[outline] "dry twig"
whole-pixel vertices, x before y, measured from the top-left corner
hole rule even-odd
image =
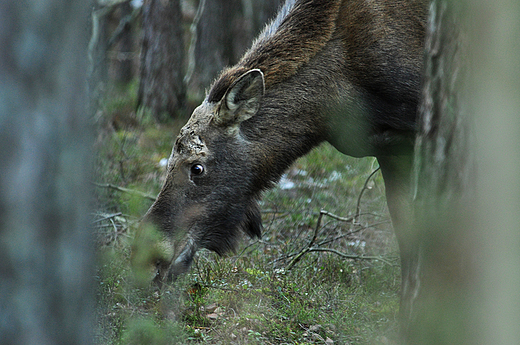
[[[342,217],[329,212],[325,210],[321,210],[318,219],[312,238],[307,246],[297,254],[296,253],[291,261],[287,266],[286,270],[292,269],[301,259],[304,255],[310,252],[328,252],[333,253],[347,259],[362,260],[377,260],[393,266],[391,262],[384,258],[379,256],[368,256],[353,254],[347,254],[333,249],[320,247],[321,245],[332,242],[331,240],[321,242],[314,246],[322,223],[323,216],[327,216],[341,222],[345,222],[353,224],[360,225],[359,220],[361,213],[361,200],[364,193],[368,188],[368,184],[371,179],[380,169],[378,166],[367,178],[357,200],[356,212],[354,216],[350,217]],[[341,235],[338,239],[362,230],[368,227],[362,227],[358,229],[349,231],[348,234]],[[294,255],[290,255],[286,258],[293,256]]]
[[[311,248],[306,252],[330,252],[340,256],[347,259],[360,260],[371,260],[380,261],[392,266],[396,266],[396,265],[385,258],[381,256],[369,256],[353,254],[346,254],[337,250],[328,248],[324,248],[314,247],[316,248]]]
[[[364,185],[358,197],[356,209],[356,213],[354,217],[354,223],[359,223],[360,211],[360,206],[362,197],[366,189],[367,191],[368,187],[368,184],[370,180],[380,169],[380,167],[379,167],[373,171],[368,177],[365,181]]]
[[[318,219],[312,238],[307,247],[300,252],[289,264],[285,270],[290,270],[294,265],[300,261],[303,256],[311,250],[317,238],[319,231],[321,228],[321,223],[324,215],[332,218],[339,221],[346,222],[352,222],[354,219],[354,217],[347,218],[338,216],[325,210],[321,210]]]
[[[104,184],[98,183],[93,182],[94,185],[98,187],[103,188],[113,189],[122,192],[130,194],[139,196],[154,201],[156,200],[156,197],[150,194],[145,193],[140,191],[126,188],[107,183],[108,184]]]

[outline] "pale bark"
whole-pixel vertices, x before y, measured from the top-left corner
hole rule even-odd
[[[428,37],[426,47],[425,78],[419,124],[420,128],[416,149],[414,193],[414,222],[411,227],[416,233],[413,243],[415,250],[411,275],[415,277],[415,289],[407,301],[407,308],[403,322],[403,335],[407,344],[520,344],[520,331],[518,327],[520,316],[520,213],[520,162],[520,62],[518,55],[520,44],[518,40],[520,5],[514,1],[484,2],[433,0],[431,8]]]
[[[25,345],[68,344],[92,344],[92,253],[89,212],[89,185],[91,133],[87,116],[86,78],[88,2],[80,0],[61,0],[37,1],[0,1],[0,133],[0,343]]]

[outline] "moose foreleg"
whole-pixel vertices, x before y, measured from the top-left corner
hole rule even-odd
[[[401,337],[406,340],[409,330],[409,326],[413,316],[414,304],[420,292],[421,284],[419,273],[420,267],[418,248],[417,235],[413,230],[412,224],[412,200],[410,179],[411,174],[413,155],[407,155],[405,156],[390,156],[378,157],[379,162],[385,183],[387,202],[393,225],[399,245],[401,261],[401,294],[400,309]]]

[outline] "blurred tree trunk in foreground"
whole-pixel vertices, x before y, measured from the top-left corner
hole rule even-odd
[[[517,1],[505,0],[489,3],[483,0],[458,2],[443,0],[433,0],[426,48],[425,79],[420,116],[420,131],[416,147],[414,209],[415,227],[417,231],[414,273],[417,281],[415,293],[403,315],[403,334],[408,344],[520,344],[520,288],[520,153],[520,66],[518,33],[520,29],[520,5]]]
[[[472,344],[468,335],[469,321],[465,314],[469,304],[466,292],[470,287],[472,270],[471,249],[466,220],[474,210],[472,202],[475,196],[475,166],[471,132],[471,123],[465,98],[461,97],[467,71],[465,46],[461,40],[461,10],[444,0],[434,0],[431,7],[429,29],[426,44],[425,79],[423,87],[423,97],[420,109],[420,127],[416,145],[414,209],[415,222],[414,226],[418,231],[416,240],[417,257],[412,271],[417,280],[415,287],[415,298],[407,314],[402,315],[409,321],[408,329],[403,330],[407,335],[410,344]]]
[[[158,122],[163,122],[169,118],[173,118],[182,114],[185,106],[186,96],[186,88],[183,80],[184,50],[181,9],[179,0],[145,0],[142,7],[143,15],[143,36],[140,72],[140,82],[138,94],[138,106],[150,111]]]
[[[87,23],[89,3],[81,0],[59,0],[37,1],[22,0],[0,2],[0,106],[0,343],[25,345],[68,344],[92,344],[92,279],[93,275],[89,204],[91,200],[89,190],[91,135],[87,113],[86,91]]]
[[[471,224],[477,224],[476,229],[477,245],[473,248],[478,267],[478,287],[473,305],[476,310],[474,317],[478,317],[474,343],[499,345],[520,344],[520,134],[520,41],[517,36],[520,31],[520,3],[516,0],[502,0],[490,2],[483,0],[467,1],[471,8],[468,18],[474,26],[470,37],[471,77],[468,81],[469,97],[476,122],[476,138],[479,169],[477,183],[477,215]]]

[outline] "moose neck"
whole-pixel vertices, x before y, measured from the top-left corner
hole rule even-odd
[[[251,144],[250,150],[259,166],[259,179],[263,180],[262,189],[267,188],[271,181],[276,181],[291,163],[330,136],[329,128],[334,126],[330,120],[342,118],[339,113],[347,112],[358,107],[354,102],[345,103],[345,95],[355,95],[352,85],[345,78],[344,42],[338,37],[337,26],[338,14],[343,0],[299,0],[288,0],[279,14],[265,29],[237,65],[223,71],[212,86],[207,98],[208,103],[216,103],[221,101],[231,86],[245,73],[253,69],[258,69],[263,73],[265,80],[265,94],[257,114],[240,125],[241,132]]]
[[[336,78],[341,72],[342,66],[335,54],[330,54],[331,50],[339,49],[339,42],[329,42],[323,52],[319,53],[305,65],[301,67],[298,73],[284,81],[271,86],[266,85],[265,93],[258,114],[241,124],[241,133],[251,146],[249,150],[257,165],[259,181],[257,185],[261,185],[261,189],[269,187],[270,183],[277,180],[294,161],[328,138],[329,129],[331,125],[331,120],[341,107],[345,107],[344,100],[341,96],[345,88],[351,87],[341,78]]]
[[[409,154],[413,146],[414,118],[416,107],[416,88],[400,90],[398,80],[404,80],[405,85],[416,84],[415,79],[411,80],[406,73],[400,78],[390,77],[394,74],[381,70],[382,66],[370,65],[369,69],[364,63],[354,64],[346,57],[349,49],[364,42],[346,42],[346,28],[337,25],[338,11],[349,2],[336,0],[318,1],[288,1],[282,13],[268,26],[238,64],[224,71],[212,86],[207,99],[211,103],[219,103],[233,84],[248,71],[256,69],[262,72],[265,78],[265,92],[257,114],[240,124],[240,131],[250,143],[250,152],[258,163],[259,179],[263,179],[262,189],[267,188],[271,181],[276,181],[292,162],[323,141],[327,141],[344,153],[356,157],[400,154],[405,151]],[[371,73],[382,78],[385,92],[380,91],[379,83],[368,87],[354,76]],[[389,92],[394,90],[397,96],[388,97]],[[310,22],[305,19],[310,16],[314,19]],[[410,117],[403,120],[403,113]]]

